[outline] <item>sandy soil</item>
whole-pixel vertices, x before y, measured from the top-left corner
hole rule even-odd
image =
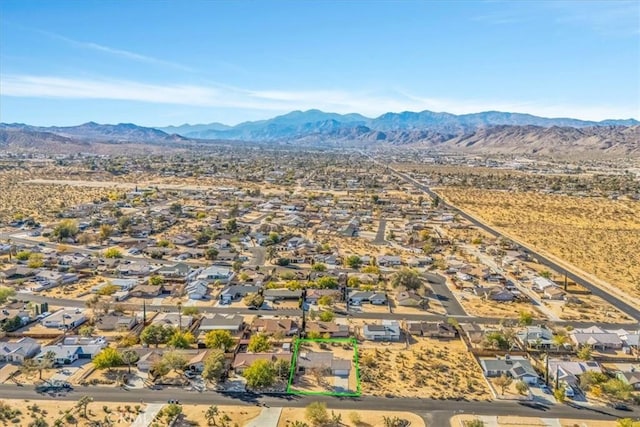
[[[236,424],[240,426],[245,426],[253,419],[257,417],[261,412],[261,408],[248,406],[221,406],[217,406],[219,414],[216,418],[218,420],[225,414],[231,418],[230,425]],[[184,415],[187,421],[195,423],[199,426],[207,426],[207,420],[205,415],[210,406],[205,405],[183,405],[182,407]]]
[[[539,418],[507,416],[497,417],[497,427],[521,426],[536,427],[544,427],[548,425]],[[572,427],[576,426],[585,427],[616,427],[617,423],[614,421],[577,420],[570,419],[559,419],[561,427]],[[461,427],[465,421],[471,421],[477,418],[471,415],[456,415],[450,419],[450,423],[451,427]]]
[[[518,193],[455,188],[437,190],[451,203],[476,215],[517,238],[570,263],[637,297],[640,296],[640,267],[636,253],[627,249],[640,240],[640,203],[632,201],[617,201],[600,198],[583,198],[535,193]]]
[[[343,425],[351,427],[363,427],[367,426],[371,427],[383,425],[383,416],[392,417],[396,417],[409,420],[411,427],[426,427],[423,419],[415,414],[407,412],[379,411],[366,411],[336,410],[332,411],[337,415],[341,415]],[[278,427],[290,427],[297,421],[309,423],[305,416],[305,408],[283,408]],[[350,413],[357,412],[362,422],[357,425],[352,423],[350,419]],[[330,416],[331,416],[332,409],[329,406],[327,409]]]
[[[519,313],[523,311],[532,313],[535,319],[546,319],[544,315],[535,309],[533,305],[527,303],[517,302],[500,302],[488,300],[485,301],[480,297],[468,292],[463,292],[464,299],[457,298],[465,310],[469,315],[483,317],[494,317],[519,318]]]
[[[114,427],[126,427],[130,426],[137,416],[136,406],[139,406],[140,410],[144,412],[145,404],[137,405],[129,403],[117,403],[91,402],[87,407],[87,419],[81,417],[82,411],[75,408],[76,402],[71,401],[53,400],[25,400],[3,399],[4,404],[8,405],[21,411],[20,422],[13,425],[28,425],[34,418],[44,418],[51,425],[58,419],[65,421],[64,425],[76,425],[80,427],[89,427],[91,422],[100,421],[104,421],[105,417],[108,417]],[[71,417],[76,420],[79,424],[74,424],[70,422],[71,418],[65,419],[65,417]]]
[[[353,362],[354,358],[354,351],[353,347],[349,346],[345,348],[341,345],[335,344],[333,345],[329,343],[325,348],[321,348],[320,343],[305,343],[300,345],[298,354],[308,351],[319,352],[325,352],[329,351],[333,354],[334,358],[352,361],[352,364],[348,381],[348,390],[343,390],[343,392],[355,393],[357,390],[357,385],[356,368]],[[335,392],[336,377],[330,374],[318,377],[307,371],[305,374],[297,374],[292,385],[292,390],[307,392]]]
[[[461,340],[440,340],[413,337],[414,342],[407,350],[404,344],[389,344],[363,343],[360,347],[360,362],[363,394],[374,395],[384,395],[388,393],[403,397],[448,398],[464,397],[470,399],[488,399],[492,397],[478,364],[468,352]]]

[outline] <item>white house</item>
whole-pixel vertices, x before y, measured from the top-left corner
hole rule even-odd
[[[363,328],[363,335],[365,339],[375,341],[398,341],[400,338],[400,326],[397,320],[382,320],[381,324],[365,324]]]
[[[0,362],[18,363],[22,363],[25,359],[35,357],[40,351],[40,345],[34,338],[24,337],[17,341],[11,342],[4,342],[0,343]]]
[[[73,329],[85,322],[87,319],[86,315],[79,309],[62,309],[41,320],[42,325],[49,328],[68,329]]]
[[[200,300],[205,298],[208,292],[208,283],[201,280],[196,280],[198,281],[191,282],[186,285],[185,291],[189,298],[195,300]]]
[[[227,267],[214,265],[198,272],[196,276],[197,280],[202,280],[210,282],[220,281],[222,283],[227,283],[234,277],[234,273],[231,269]]]

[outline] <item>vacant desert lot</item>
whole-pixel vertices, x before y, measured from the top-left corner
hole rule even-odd
[[[495,422],[494,426],[501,427],[516,427],[514,426],[544,427],[550,425],[546,419],[527,417],[503,416],[498,417],[479,417],[485,421],[485,425],[489,425],[490,422]],[[576,426],[585,427],[616,427],[618,424],[614,421],[577,420],[567,419],[560,419],[556,425],[563,427],[572,427]],[[451,427],[457,427],[464,424],[462,422],[468,422],[480,418],[469,415],[457,415],[451,418]]]
[[[326,409],[331,417],[332,412],[337,416],[341,416],[343,426],[348,427],[371,427],[384,425],[384,416],[391,418],[396,417],[410,421],[410,427],[425,427],[424,420],[416,414],[405,412],[383,411],[374,411],[332,410],[330,406]],[[291,427],[295,425],[295,422],[303,422],[309,424],[309,422],[305,417],[305,408],[284,408],[279,419],[278,427]],[[352,421],[354,412],[358,414],[359,422],[355,423]]]
[[[77,407],[77,402],[60,400],[30,400],[5,399],[0,402],[2,410],[7,407],[13,410],[17,410],[21,413],[2,425],[13,425],[26,426],[38,419],[44,419],[47,424],[36,424],[40,425],[56,425],[57,420],[60,425],[72,425],[80,427],[93,426],[97,422],[104,422],[108,420],[113,427],[123,427],[131,425],[139,413],[143,412],[145,408],[144,404],[104,402],[92,402],[88,404],[86,413],[88,418],[83,417],[83,409]]]
[[[442,341],[434,339],[412,337],[413,344],[407,350],[404,344],[374,343],[366,342],[359,346],[360,356],[360,370],[363,395],[384,395],[389,393],[399,397],[450,398],[460,398],[486,400],[492,397],[479,366],[459,339]]]
[[[634,248],[640,241],[640,202],[611,200],[602,198],[583,198],[527,192],[510,192],[455,188],[445,188],[436,190],[446,199],[454,205],[484,220],[508,234],[541,250],[568,262],[632,295],[640,296],[640,257]]]

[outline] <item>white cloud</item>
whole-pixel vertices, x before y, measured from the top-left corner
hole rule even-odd
[[[368,92],[353,92],[338,90],[289,91],[281,90],[250,90],[217,84],[206,85],[150,84],[126,80],[90,79],[76,79],[61,77],[21,75],[1,75],[0,80],[0,96],[38,98],[91,99],[117,100],[211,108],[229,108],[276,113],[315,108],[338,113],[350,113],[355,112],[370,116],[374,116],[391,111],[416,111],[429,110],[462,114],[493,110],[527,113],[548,117],[572,117],[591,120],[638,117],[639,107],[624,108],[611,106],[565,105],[536,102],[514,102],[466,99],[448,99],[421,97],[399,91],[384,95]]]
[[[62,41],[72,46],[80,48],[92,50],[140,62],[164,66],[177,69],[184,71],[194,71],[193,69],[185,65],[145,55],[122,49],[115,48],[91,42],[80,41],[55,33],[38,29],[32,29],[35,31],[48,37]]]

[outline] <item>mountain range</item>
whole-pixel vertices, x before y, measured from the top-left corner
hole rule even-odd
[[[51,149],[62,146],[64,152],[80,148],[84,151],[91,151],[91,144],[100,144],[103,151],[108,144],[136,144],[172,147],[209,143],[213,140],[246,141],[261,143],[332,146],[337,147],[354,146],[364,148],[374,146],[390,146],[439,149],[446,151],[467,151],[489,153],[564,155],[578,154],[622,156],[627,155],[640,155],[640,122],[633,119],[622,120],[588,121],[569,118],[546,118],[525,114],[493,111],[473,114],[459,115],[427,111],[417,112],[387,113],[375,118],[368,118],[359,114],[341,114],[311,110],[293,112],[266,120],[245,122],[232,127],[218,123],[150,128],[128,123],[113,125],[90,122],[78,126],[62,127],[39,127],[22,124],[0,124],[0,144],[11,150],[27,149],[32,151],[45,146]]]

